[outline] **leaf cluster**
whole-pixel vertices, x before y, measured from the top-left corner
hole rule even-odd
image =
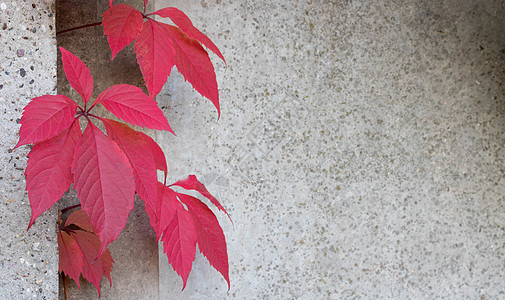
[[[167,163],[162,149],[152,138],[124,123],[94,114],[94,107],[101,105],[119,119],[131,125],[174,133],[154,98],[158,94],[174,65],[199,93],[211,100],[219,112],[219,100],[217,84],[213,66],[202,44],[224,60],[223,56],[211,40],[198,30],[184,13],[171,6],[146,15],[147,0],[144,0],[144,13],[126,4],[115,5],[109,0],[110,7],[103,15],[102,25],[110,46],[112,58],[127,45],[135,41],[135,53],[148,90],[148,95],[136,86],[121,84],[110,87],[100,93],[96,99],[92,99],[93,79],[89,70],[79,58],[60,46],[64,73],[71,85],[80,95],[80,102],[63,95],[46,95],[34,98],[24,109],[17,147],[28,144],[34,144],[29,154],[25,173],[26,183],[32,213],[28,229],[39,216],[54,205],[73,184],[80,202],[81,210],[73,211],[64,222],[60,217],[58,238],[60,262],[59,269],[79,284],[80,275],[95,285],[100,295],[100,281],[103,275],[110,280],[113,260],[107,246],[116,239],[125,227],[129,213],[133,209],[135,193],[144,201],[146,210],[158,240],[162,241],[169,261],[182,278],[184,289],[195,258],[196,246],[216,270],[221,273],[230,287],[228,260],[225,237],[216,217],[206,204],[193,196],[175,191],[173,187],[196,191],[227,214],[223,207],[194,175],[167,186]],[[153,20],[153,15],[171,19],[176,27]],[[157,180],[157,169],[164,173],[163,183]],[[100,129],[96,122],[104,124],[105,132]]]

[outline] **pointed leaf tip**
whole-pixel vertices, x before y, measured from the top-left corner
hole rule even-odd
[[[175,183],[171,185],[179,186],[187,190],[194,190],[198,192],[203,196],[205,197],[214,204],[217,208],[225,213],[233,224],[233,222],[227,211],[224,208],[219,202],[206,188],[197,178],[195,175],[189,175],[188,177]]]
[[[177,193],[177,197],[188,207],[188,211],[192,215],[197,233],[197,241],[200,252],[207,258],[209,262],[224,278],[228,284],[228,289],[230,289],[229,269],[228,260],[227,247],[224,234],[214,213],[202,202],[196,198],[185,194]]]
[[[127,157],[114,141],[108,137],[92,123],[89,123],[80,140],[75,152],[72,170],[74,177],[74,187],[81,202],[82,208],[88,215],[93,226],[94,231],[100,239],[101,246],[99,255],[102,255],[109,244],[118,237],[121,231],[125,227],[129,212],[133,209],[135,189],[133,172]]]
[[[193,220],[190,214],[184,208],[181,203],[176,200],[172,203],[177,206],[172,218],[162,236],[164,251],[167,255],[169,262],[182,279],[183,281],[183,291],[186,286],[187,280],[192,267],[192,264],[195,258],[197,234]]]
[[[83,62],[75,55],[62,47],[59,47],[62,57],[63,69],[67,78],[71,85],[81,96],[83,101],[87,103],[91,97],[93,89],[93,80],[91,74],[89,70]]]
[[[173,48],[175,52],[175,64],[178,70],[183,76],[185,80],[189,82],[198,93],[207,98],[214,104],[219,114],[220,114],[218,85],[216,80],[216,76],[213,65],[207,53],[197,40],[189,37],[178,28],[167,24],[159,23],[162,24],[169,35],[172,41]]]
[[[157,179],[156,164],[154,154],[151,148],[151,145],[147,139],[145,134],[135,131],[128,126],[122,123],[107,119],[102,119],[108,135],[123,151],[128,158],[132,167],[135,180],[135,188],[138,195],[144,202],[148,212],[152,211],[156,215],[150,217],[156,219],[157,185]]]
[[[24,109],[20,122],[21,126],[19,136],[19,140],[14,149],[27,144],[37,143],[51,138],[59,134],[66,129],[72,124],[77,108],[77,104],[69,98],[63,95],[47,95],[39,97],[33,98]]]
[[[28,156],[28,161],[25,173],[26,177],[26,190],[27,190],[31,208],[31,218],[28,229],[32,226],[37,217],[50,208],[59,200],[72,184],[71,165],[75,149],[81,134],[80,128],[78,122],[74,122],[71,127],[55,137],[37,144],[33,146]]]
[[[102,15],[103,17],[102,25],[112,53],[111,60],[113,60],[119,51],[120,51],[126,46],[133,42],[138,35],[143,25],[143,16],[138,10],[127,4],[118,4],[113,6]]]
[[[98,236],[92,231],[87,231],[78,229],[74,229],[70,231],[59,230],[58,237],[58,243],[60,250],[60,268],[59,272],[64,272],[70,276],[79,285],[79,275],[81,275],[95,286],[100,297],[101,293],[100,286],[100,281],[104,275],[112,285],[110,274],[114,262],[112,258],[109,250],[105,250],[103,254],[99,256],[99,250],[101,246]],[[86,213],[81,210],[76,210],[71,213],[64,224],[63,229],[71,225],[81,227],[85,227],[89,229],[91,225]],[[67,238],[67,242],[74,246],[69,252],[63,241]]]
[[[174,57],[175,54],[170,37],[166,33],[163,27],[165,24],[155,21],[151,19],[147,19],[142,28],[135,43],[134,51],[150,96],[154,99],[161,90],[171,72],[171,70],[175,64]]]
[[[168,7],[155,11],[149,15],[157,15],[163,18],[169,18],[188,36],[193,39],[197,40],[213,52],[226,64],[226,62],[222,54],[216,45],[204,34],[194,26],[189,18],[185,13],[174,7]]]
[[[71,233],[60,230],[57,237],[58,242],[59,254],[59,273],[63,272],[76,282],[80,289],[79,278],[82,271],[84,264],[82,252],[77,242]]]
[[[117,117],[131,124],[143,127],[160,130],[166,130],[172,133],[174,133],[162,111],[157,105],[156,101],[147,95],[139,88],[135,86],[124,84],[120,84],[111,87],[102,92],[98,97],[96,103],[102,104],[107,110],[111,112]]]

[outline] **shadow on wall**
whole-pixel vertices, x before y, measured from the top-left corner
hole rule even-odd
[[[112,287],[109,287],[108,279],[102,278],[101,285],[102,299],[155,299],[158,294],[158,250],[155,234],[150,225],[147,213],[145,212],[143,202],[136,198],[135,207],[130,213],[126,227],[117,240],[110,245],[109,249],[115,262],[112,271]],[[100,92],[115,84],[129,84],[137,86],[146,90],[142,76],[133,51],[133,45],[129,45],[115,57],[111,63],[111,52],[101,26],[96,26],[57,35],[57,46],[61,46],[77,55],[89,68],[94,81],[94,86],[92,98],[96,98]],[[56,0],[56,22],[57,32],[71,28],[101,21],[101,16],[108,8],[108,1]],[[81,290],[72,279],[67,278],[71,298],[82,299],[93,299],[97,297],[97,290],[89,283],[81,278]],[[58,94],[63,94],[75,99],[80,99],[76,91],[72,89],[63,72],[61,60],[61,54],[58,50]],[[77,203],[77,197],[75,190],[70,189],[59,202],[59,209]],[[115,1],[129,4],[135,7],[143,5],[142,1],[133,1]],[[102,115],[115,118],[104,109],[97,107]],[[64,297],[62,280],[60,276],[60,298]],[[94,124],[101,127],[103,124]]]

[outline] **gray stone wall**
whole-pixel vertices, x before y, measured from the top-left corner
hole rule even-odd
[[[32,97],[56,93],[56,66],[55,9],[53,1],[20,1],[0,0],[0,186],[0,299],[58,299],[58,265],[56,227],[57,215],[54,208],[40,216],[30,230],[27,229],[31,214],[28,197],[25,188],[24,170],[27,162],[26,156],[31,147],[25,146],[12,150],[18,139],[19,123],[23,108]]]
[[[266,1],[205,0],[201,1],[159,0],[150,3],[157,8],[174,5],[186,12],[196,25],[216,43],[227,60],[227,67],[213,55],[220,88],[222,116],[219,120],[212,104],[193,90],[175,70],[157,99],[177,135],[156,134],[168,158],[170,182],[195,173],[226,208],[235,222],[232,226],[223,213],[216,211],[228,241],[231,287],[229,292],[223,279],[198,252],[186,289],[181,293],[182,282],[169,265],[162,251],[157,251],[141,205],[130,215],[129,226],[111,247],[115,261],[112,289],[103,281],[102,299],[266,299],[447,298],[504,298],[505,210],[504,198],[505,134],[505,7],[501,1],[340,1],[318,0]],[[30,231],[26,232],[30,214],[23,173],[29,146],[11,151],[17,139],[21,110],[31,97],[56,92],[55,1],[0,1],[0,126],[0,206],[0,299],[58,298],[55,209],[41,216]],[[96,28],[84,38],[75,40],[68,49],[88,58],[94,75],[105,85],[140,82],[134,72],[114,81],[100,69],[108,59],[101,57],[105,42]],[[87,1],[79,6],[98,19],[107,1]],[[81,292],[71,285],[73,299],[96,298],[96,291],[89,285],[82,285]],[[125,53],[112,68],[137,68]],[[70,92],[61,81],[57,92]],[[70,20],[81,24],[78,13]]]
[[[227,69],[214,55],[222,105],[222,115],[219,121],[211,103],[197,94],[181,76],[173,74],[157,102],[169,107],[168,118],[177,136],[157,134],[170,162],[170,179],[175,180],[192,172],[201,177],[228,210],[235,223],[233,228],[222,213],[216,212],[223,225],[229,246],[231,290],[199,253],[185,291],[180,292],[181,282],[160,250],[160,299],[243,299],[470,298],[505,298],[504,244],[505,208],[504,200],[505,118],[504,100],[505,58],[505,8],[502,1],[235,1],[231,0],[209,1],[157,0],[157,8],[173,5],[188,13],[194,24],[208,34],[221,49],[228,62]]]

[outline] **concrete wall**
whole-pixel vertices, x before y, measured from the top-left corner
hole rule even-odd
[[[160,251],[160,299],[330,299],[353,298],[504,298],[505,210],[504,194],[505,134],[504,80],[505,76],[505,8],[502,1],[333,1],[323,0],[263,1],[209,1],[157,0],[156,8],[173,5],[183,10],[221,49],[228,62],[227,70],[214,55],[222,105],[222,115],[219,121],[211,103],[197,94],[179,75],[173,76],[157,101],[171,108],[166,112],[172,127],[178,135],[157,134],[170,162],[170,179],[176,180],[192,172],[201,177],[227,208],[235,223],[234,227],[219,213],[229,245],[231,289],[228,293],[225,282],[199,254],[185,291],[179,292],[182,284]]]
[[[159,250],[159,266],[154,240],[141,205],[132,212],[127,229],[111,247],[115,261],[112,289],[103,282],[103,299],[226,299],[481,298],[504,298],[505,164],[505,86],[505,7],[501,1],[332,1],[326,0],[258,1],[208,0],[197,1],[159,0],[150,3],[157,8],[173,5],[183,10],[220,47],[228,62],[227,68],[214,56],[222,104],[221,120],[210,102],[198,95],[176,70],[157,99],[178,136],[157,134],[169,161],[171,182],[195,173],[220,200],[235,221],[233,227],[222,213],[215,211],[225,231],[229,248],[231,289],[200,253],[197,257],[185,291],[180,292],[183,283],[167,263],[166,256]],[[23,177],[28,147],[11,152],[19,127],[16,121],[29,98],[55,92],[56,48],[54,37],[54,1],[23,2],[0,0],[0,89],[0,123],[4,129],[0,136],[0,238],[0,296],[10,299],[57,298],[57,265],[54,210],[43,215],[28,233],[29,207]],[[105,72],[104,43],[97,28],[68,44],[67,48],[88,59],[96,80],[106,85],[117,83],[140,83],[134,72],[114,80]],[[98,19],[107,1],[75,1],[66,21],[81,25],[81,9]],[[87,299],[97,297],[91,285],[83,285],[81,292],[71,285],[73,299]],[[124,68],[121,76],[137,67],[125,53],[112,68]],[[58,92],[70,92],[60,80]],[[94,86],[97,93],[104,87]],[[72,201],[72,194],[63,201]]]
[[[56,227],[57,215],[54,208],[40,216],[30,230],[26,231],[31,214],[27,193],[24,191],[25,187],[24,171],[27,161],[28,146],[23,146],[15,150],[11,150],[17,142],[22,109],[32,97],[56,93],[56,46],[54,21],[55,9],[53,1],[20,1],[0,0],[0,178],[0,299],[54,299],[58,297],[58,265]]]

